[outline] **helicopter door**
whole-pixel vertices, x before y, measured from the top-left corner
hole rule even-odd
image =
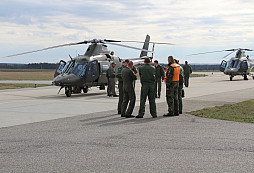
[[[99,73],[99,68],[98,61],[96,60],[94,61],[89,62],[86,75],[85,77],[85,81],[87,82],[91,82],[96,81],[99,77],[100,71]]]
[[[55,72],[54,77],[58,76],[62,71],[64,67],[66,64],[66,62],[62,60],[59,62],[59,65]]]
[[[220,71],[223,72],[224,72],[225,69],[227,65],[227,61],[223,60],[221,63],[220,67]]]
[[[240,71],[242,72],[246,72],[248,69],[248,64],[246,60],[245,60],[241,62],[240,67]]]

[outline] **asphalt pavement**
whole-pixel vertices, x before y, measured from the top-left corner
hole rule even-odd
[[[183,115],[167,118],[162,116],[167,110],[164,87],[161,99],[156,99],[158,118],[152,118],[149,112],[149,105],[147,104],[145,117],[141,119],[130,118],[132,119],[121,118],[117,113],[116,108],[117,98],[108,98],[105,91],[101,91],[96,88],[90,89],[87,94],[74,95],[70,98],[65,97],[63,90],[58,96],[58,87],[48,87],[8,90],[0,91],[0,172],[254,172],[254,124],[234,122],[196,117],[188,114],[189,111],[226,104],[235,103],[246,100],[254,99],[254,80],[245,81],[240,77],[236,77],[234,81],[229,81],[228,77],[220,73],[206,73],[210,76],[190,79],[190,88],[185,88],[184,111]],[[137,100],[134,115],[138,113],[140,85],[137,81],[136,86]]]

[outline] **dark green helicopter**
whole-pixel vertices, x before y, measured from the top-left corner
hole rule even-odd
[[[26,54],[60,47],[76,45],[85,44],[89,44],[89,45],[84,55],[79,55],[74,58],[70,57],[71,60],[67,62],[61,60],[57,69],[56,70],[52,84],[61,87],[58,94],[62,88],[65,88],[65,93],[67,97],[71,97],[72,93],[74,94],[83,92],[86,93],[88,92],[88,88],[93,87],[98,87],[103,91],[108,82],[106,75],[106,72],[112,62],[116,62],[116,70],[122,65],[122,59],[115,55],[109,51],[106,44],[110,44],[138,50],[142,50],[139,58],[132,58],[132,60],[136,66],[142,64],[146,56],[147,58],[147,53],[149,52],[153,53],[153,51],[148,51],[149,43],[158,44],[155,42],[150,42],[150,36],[147,34],[145,42],[133,41],[125,41],[109,40],[103,39],[105,40],[96,39],[84,41],[76,43],[65,44],[46,48],[14,55],[6,56],[8,57]],[[120,44],[117,42],[133,42],[144,43],[143,49],[138,48],[131,46]],[[158,43],[159,44],[166,44],[171,45],[170,43]]]
[[[244,77],[244,80],[248,80],[247,75],[252,76],[254,80],[254,77],[252,73],[251,75],[251,72],[254,66],[254,60],[251,60],[248,55],[246,57],[245,51],[254,51],[250,49],[245,49],[239,48],[237,49],[231,49],[219,51],[206,52],[202,53],[193,54],[191,55],[196,55],[210,53],[226,51],[227,51],[231,52],[222,58],[222,59],[226,58],[231,55],[231,54],[236,53],[234,57],[231,57],[228,61],[224,60],[222,60],[220,67],[220,71],[224,73],[225,74],[230,76],[230,81],[232,81],[234,76],[240,75]]]

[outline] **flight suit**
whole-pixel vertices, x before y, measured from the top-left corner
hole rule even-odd
[[[141,68],[140,66],[139,71],[141,83],[142,84],[141,88],[140,105],[138,117],[143,117],[145,112],[145,108],[146,98],[148,97],[150,109],[150,113],[152,116],[153,117],[157,117],[156,107],[155,98],[155,84],[154,86],[155,80],[155,68],[151,65],[147,63],[145,63]]]
[[[162,66],[161,65],[157,65],[156,67],[155,65],[155,97],[158,98],[156,97],[160,98],[161,92],[161,85],[163,78],[164,80],[165,74],[165,73]]]
[[[179,77],[179,84],[178,93],[179,107],[179,114],[182,114],[183,105],[182,102],[182,93],[184,81],[183,68],[180,66],[181,69]]]
[[[115,71],[113,67],[111,65],[107,71],[106,75],[108,78],[108,85],[107,92],[108,96],[114,95],[113,96],[117,95],[116,94],[115,89]]]
[[[117,74],[116,76],[118,79],[118,85],[119,95],[118,106],[117,111],[118,109],[118,114],[121,114],[121,108],[123,100],[123,82],[121,73],[123,68],[128,68],[123,65],[122,66],[118,68]]]
[[[134,79],[135,80],[137,80],[137,78],[133,71],[128,67],[124,68],[123,68],[121,73],[123,82],[123,100],[121,108],[121,117],[130,117],[133,111],[135,104],[136,99],[135,92],[133,84]],[[127,107],[127,105],[128,106],[128,110]],[[127,112],[126,110],[127,109]]]
[[[178,95],[179,81],[180,69],[181,71],[180,65],[179,65],[175,63],[169,63],[167,72],[166,73],[165,79],[166,83],[166,98],[168,106],[168,112],[167,116],[179,115],[179,104]]]
[[[184,73],[184,84],[187,88],[189,85],[189,79],[191,72],[192,74],[192,69],[190,65],[189,64],[185,64],[183,67]]]

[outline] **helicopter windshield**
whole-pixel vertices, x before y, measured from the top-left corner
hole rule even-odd
[[[235,68],[240,69],[240,61],[238,60],[231,60],[233,61],[228,61],[227,66],[227,68]]]
[[[87,62],[75,62],[74,67],[72,71],[72,73],[76,75],[76,76],[83,77],[85,74],[87,66]]]
[[[236,61],[235,62],[233,66],[233,68],[241,69],[240,68],[240,61],[238,60]]]
[[[67,73],[71,71],[73,67],[73,61],[68,61],[67,63],[62,70],[62,73]]]

